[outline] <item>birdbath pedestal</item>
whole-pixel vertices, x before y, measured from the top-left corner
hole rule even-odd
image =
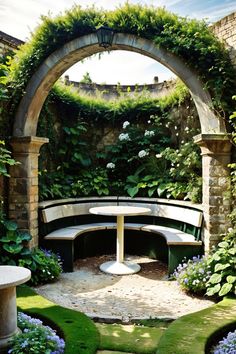
[[[16,286],[24,283],[29,280],[31,276],[31,271],[23,267],[13,266],[0,266],[0,353],[6,353],[9,346],[9,341],[19,330],[17,327],[17,317],[16,294]]]

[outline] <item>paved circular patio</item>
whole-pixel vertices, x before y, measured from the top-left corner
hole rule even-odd
[[[143,257],[137,257],[131,256],[125,258],[141,264],[141,271],[136,274],[121,276],[105,274],[100,271],[99,266],[102,262],[114,259],[115,255],[86,258],[76,262],[75,271],[72,273],[63,273],[58,281],[54,283],[41,286],[35,288],[38,293],[60,305],[80,311],[93,318],[98,318],[104,320],[120,320],[127,323],[130,319],[157,318],[177,318],[183,315],[197,311],[210,306],[214,303],[208,299],[194,297],[182,292],[175,281],[168,281],[167,276],[167,269],[166,265],[160,262]]]

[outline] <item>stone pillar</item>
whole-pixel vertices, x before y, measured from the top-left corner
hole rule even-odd
[[[19,228],[28,232],[32,235],[32,239],[30,243],[30,247],[34,247],[38,245],[38,159],[40,147],[44,144],[48,142],[48,138],[43,138],[31,136],[27,136],[23,137],[13,137],[10,142],[13,149],[13,158],[21,164],[10,167],[9,195],[9,218],[17,221]]]
[[[232,145],[227,134],[201,134],[194,137],[194,141],[200,146],[202,157],[203,179],[203,200],[204,224],[204,235],[205,251],[206,253],[221,240],[222,236],[226,234],[230,224],[228,217],[231,211],[230,180],[230,170],[228,166],[230,162],[231,150]]]

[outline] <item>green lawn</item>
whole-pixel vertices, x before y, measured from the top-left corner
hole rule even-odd
[[[80,312],[64,308],[59,306],[37,294],[30,288],[26,286],[21,286],[17,288],[17,303],[18,309],[34,316],[44,319],[50,325],[59,330],[63,336],[66,342],[65,354],[94,354],[99,350],[103,351],[107,354],[111,351],[115,354],[121,352],[125,352],[141,354],[204,354],[205,350],[210,338],[214,337],[216,333],[229,326],[236,325],[236,298],[226,298],[220,302],[204,310],[181,317],[170,324],[159,320],[149,320],[130,325],[112,324],[96,324],[85,315]]]

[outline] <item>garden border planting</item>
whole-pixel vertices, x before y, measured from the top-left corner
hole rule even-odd
[[[73,354],[77,353],[82,354],[95,354],[99,344],[99,334],[97,329],[93,322],[83,313],[62,307],[37,294],[34,290],[26,286],[17,287],[17,305],[20,310],[31,315],[36,315],[49,322],[49,325],[53,327],[53,323],[61,330],[66,343],[65,350],[65,354]]]

